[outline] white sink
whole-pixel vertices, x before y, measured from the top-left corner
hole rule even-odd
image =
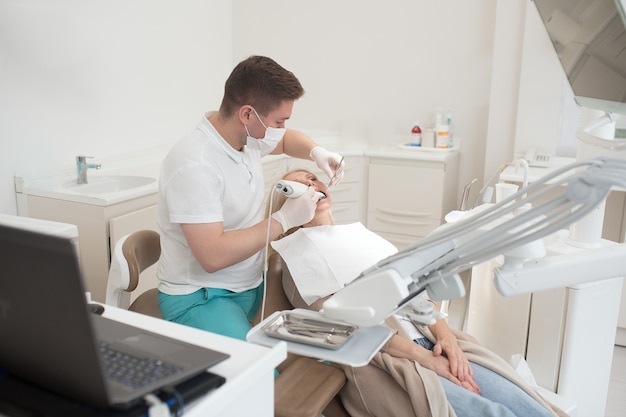
[[[93,176],[88,179],[88,184],[79,184],[75,181],[65,182],[62,187],[67,192],[89,195],[100,194],[114,193],[126,191],[145,186],[155,182],[155,178],[141,176],[123,175],[114,175],[110,176],[103,176],[99,177]]]
[[[155,195],[158,191],[158,182],[156,176],[143,175],[115,174],[105,175],[89,175],[87,184],[77,184],[75,176],[69,176],[57,177],[53,176],[36,180],[25,181],[22,177],[15,177],[16,193],[63,200],[101,206],[106,206],[150,195]]]

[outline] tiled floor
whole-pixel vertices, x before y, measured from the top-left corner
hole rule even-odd
[[[616,346],[614,352],[607,404],[605,415],[605,417],[622,417],[626,416],[626,347],[620,346]]]

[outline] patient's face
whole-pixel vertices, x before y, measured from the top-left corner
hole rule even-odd
[[[332,209],[332,200],[327,187],[322,181],[317,178],[317,176],[307,171],[299,170],[300,171],[295,171],[285,175],[284,179],[299,182],[312,187],[317,191],[321,192],[326,195],[326,198],[319,200],[317,204],[316,212],[316,216],[321,213]]]

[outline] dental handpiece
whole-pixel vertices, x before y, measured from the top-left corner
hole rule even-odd
[[[290,198],[298,198],[308,190],[308,186],[299,182],[292,181],[286,180],[281,180],[277,182],[275,189],[280,192],[286,196]],[[320,192],[316,192],[316,196],[318,197],[318,201],[326,197],[324,193]]]

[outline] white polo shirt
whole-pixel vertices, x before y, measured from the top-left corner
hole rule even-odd
[[[258,144],[259,140],[250,140],[242,151],[235,150],[223,139],[208,120],[212,113],[207,113],[194,130],[175,145],[164,159],[160,171],[158,205],[158,225],[160,230],[162,251],[157,270],[160,291],[174,295],[189,294],[203,287],[222,288],[237,292],[257,287],[262,279],[263,255],[262,251],[243,261],[213,273],[206,272],[193,256],[180,227],[180,223],[207,223],[222,222],[225,231],[243,229],[259,223],[264,217],[264,184],[261,157],[273,150],[266,148],[261,150]]]

